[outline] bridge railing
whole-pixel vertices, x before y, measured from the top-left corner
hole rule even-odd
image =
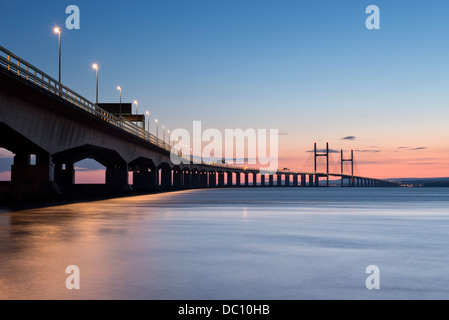
[[[108,112],[59,82],[55,79],[14,54],[6,49],[0,46],[0,66],[41,88],[69,102],[79,108],[94,115],[104,121],[122,129],[151,143],[167,151],[171,150],[170,145],[141,128],[135,124],[122,117],[119,118]]]

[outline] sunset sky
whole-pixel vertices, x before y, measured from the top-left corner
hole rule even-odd
[[[79,6],[81,13],[81,30],[62,30],[62,83],[95,102],[95,73],[91,67],[93,62],[100,64],[100,102],[118,102],[117,85],[122,85],[124,102],[139,101],[139,113],[150,111],[152,121],[156,116],[165,127],[191,129],[193,121],[201,120],[204,128],[280,129],[280,167],[303,169],[315,141],[324,149],[327,140],[333,150],[354,149],[360,175],[381,178],[428,177],[449,177],[449,41],[448,2],[439,0],[416,1],[346,0],[337,1],[251,0],[218,0],[84,1],[47,1],[0,0],[2,7],[0,26],[0,45],[56,78],[58,73],[58,41],[51,29],[56,25],[64,26],[66,17],[65,8],[72,4]],[[365,27],[366,7],[373,4],[378,5],[381,11],[381,30],[369,30]],[[97,165],[86,161],[78,165],[84,182],[104,174]],[[0,180],[8,175],[11,154],[0,148]]]

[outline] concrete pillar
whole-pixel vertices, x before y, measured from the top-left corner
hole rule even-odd
[[[224,188],[225,186],[225,173],[223,172],[219,172],[218,175],[218,187],[220,188]]]
[[[207,172],[201,172],[200,175],[200,188],[207,188],[208,186],[208,176]]]
[[[190,171],[183,170],[183,187],[186,188],[191,188],[192,186],[192,175]]]
[[[281,174],[277,174],[277,186],[280,187],[282,186],[282,176]]]
[[[226,172],[227,178],[227,186],[229,187],[233,187],[233,173],[231,172]]]
[[[309,174],[309,187],[313,187],[313,174]]]
[[[173,170],[173,188],[175,189],[179,189],[183,188],[183,175],[182,170]]]
[[[171,169],[167,168],[162,168],[164,169],[160,170],[161,178],[161,184],[160,188],[163,190],[170,190],[172,187],[172,173]]]
[[[131,189],[129,185],[128,178],[128,168],[126,164],[121,164],[119,165],[111,165],[106,168],[106,184],[110,190],[114,192],[119,191],[130,191]]]
[[[60,188],[63,189],[72,185],[75,183],[75,175],[74,164],[72,163],[65,164],[65,168],[63,170],[63,164],[58,163],[60,164],[56,164],[54,169],[55,171],[55,180]]]
[[[266,186],[266,175],[261,174],[261,186],[264,187]]]
[[[236,186],[239,187],[241,186],[241,174],[242,173],[238,172],[236,174]]]
[[[298,181],[298,175],[293,175],[293,187],[297,187],[299,186]]]
[[[55,181],[55,170],[52,158],[49,153],[36,154],[36,164],[31,166],[30,158],[31,160],[30,154],[17,153],[14,157],[14,163],[11,167],[11,189],[12,197],[17,199],[36,198],[36,199],[56,196],[61,193],[60,189]]]
[[[191,186],[194,188],[199,188],[200,186],[200,172],[196,170],[194,171],[192,171],[191,178]]]
[[[301,187],[306,187],[306,175],[302,174],[301,177]]]
[[[249,173],[245,172],[244,175],[245,182],[243,183],[245,183],[245,187],[249,187]]]
[[[156,184],[156,176],[154,168],[151,172],[148,168],[140,168],[140,172],[134,172],[133,175],[133,190],[136,191],[149,191],[157,189]]]
[[[257,183],[257,173],[253,173],[253,187],[257,187],[258,186]]]
[[[270,174],[272,175],[269,175],[269,185],[270,187],[274,187],[274,174]]]
[[[319,181],[319,175],[315,175],[315,182],[314,186],[317,187],[319,187],[320,186]]]
[[[285,177],[285,185],[286,187],[290,187],[290,180],[291,176],[288,174],[286,174]]]
[[[210,173],[209,171],[209,188],[215,188],[217,185],[217,176],[215,171],[211,171]]]

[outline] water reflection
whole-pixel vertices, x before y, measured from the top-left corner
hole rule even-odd
[[[0,299],[251,299],[414,298],[424,297],[449,298],[444,282],[449,281],[449,276],[444,273],[449,257],[445,244],[449,238],[448,189],[349,190],[248,189],[244,190],[207,190],[180,192],[56,206],[18,211],[2,209],[9,212],[0,215]],[[382,269],[384,289],[377,293],[368,292],[364,287],[366,265],[378,264]],[[65,268],[70,265],[78,265],[81,271],[81,291],[70,291],[65,288]]]

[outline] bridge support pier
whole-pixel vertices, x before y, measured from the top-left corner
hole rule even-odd
[[[314,187],[314,175],[309,175],[309,187]]]
[[[266,186],[266,175],[261,174],[261,186],[264,187]]]
[[[36,155],[36,164],[31,166],[31,159],[30,154],[19,154],[14,155],[14,163],[11,167],[11,194],[13,198],[18,200],[23,199],[37,199],[49,197],[55,197],[61,193],[60,189],[56,183],[54,177],[55,173],[54,166],[50,154],[44,153]]]
[[[277,186],[280,187],[282,186],[282,176],[283,175],[279,174],[277,176]]]
[[[233,185],[233,176],[232,172],[228,172],[224,173],[226,174],[226,186],[228,187],[232,187]]]
[[[301,187],[306,187],[306,175],[301,175]]]
[[[315,184],[314,185],[315,187],[319,187],[320,185],[319,179],[319,175],[315,175]]]
[[[246,173],[245,171],[244,175],[245,183],[245,187],[249,187],[249,173]]]
[[[191,176],[191,184],[192,188],[199,188],[200,186],[200,172],[196,170],[193,170]]]
[[[59,163],[60,164],[55,164],[55,180],[60,188],[62,190],[75,184],[75,173],[74,164],[72,163],[65,164],[65,168],[63,168],[63,164]]]
[[[297,187],[299,186],[298,181],[298,175],[294,175],[293,178],[293,187]]]
[[[211,171],[210,173],[209,171],[209,188],[215,188],[217,185],[217,175],[215,171]]]
[[[114,164],[106,168],[106,184],[111,192],[122,192],[133,191],[129,185],[128,176],[128,169],[127,164]]]
[[[274,174],[270,174],[272,175],[269,175],[269,185],[270,187],[274,187]]]
[[[187,189],[192,187],[192,173],[189,171],[184,170],[183,173],[183,187]]]
[[[173,171],[173,188],[175,189],[179,189],[183,188],[183,175],[182,170],[176,169],[174,170]]]
[[[253,187],[257,187],[257,173],[253,173]]]
[[[286,174],[285,177],[285,185],[286,187],[290,187],[290,180],[291,176],[288,174]]]
[[[241,185],[241,174],[242,173],[238,172],[236,174],[236,187],[240,187]]]
[[[172,187],[172,173],[171,169],[167,168],[163,168],[160,170],[161,178],[161,184],[160,188],[163,190],[170,190]]]
[[[218,172],[218,187],[220,188],[224,188],[225,186],[225,173],[223,172]]]
[[[149,191],[157,189],[156,184],[156,174],[154,168],[151,172],[148,168],[140,168],[140,172],[134,172],[133,175],[133,187],[134,191]]]
[[[208,186],[208,176],[207,172],[201,172],[200,175],[200,188],[207,188]]]

